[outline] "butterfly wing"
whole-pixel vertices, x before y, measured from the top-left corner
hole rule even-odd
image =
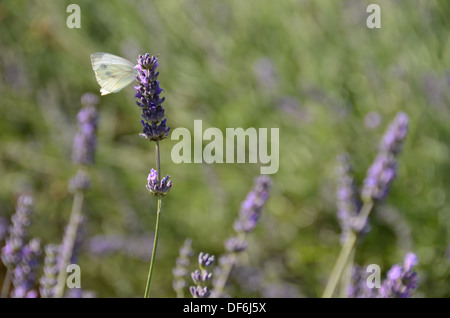
[[[134,80],[136,75],[138,75],[138,71],[134,67],[135,65],[126,59],[112,54],[101,52],[91,54],[91,62],[97,81],[101,87],[100,91],[102,96],[110,93],[114,93],[119,91],[128,85]]]

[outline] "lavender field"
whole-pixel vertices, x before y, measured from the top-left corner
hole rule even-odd
[[[450,4],[449,0],[376,1],[338,0],[234,1],[178,0],[156,1],[6,1],[0,2],[0,285],[2,298],[48,298],[57,297],[186,298],[223,297],[302,298],[307,297],[450,298]],[[378,18],[368,9],[369,4],[378,4]],[[129,62],[100,52],[121,56]]]

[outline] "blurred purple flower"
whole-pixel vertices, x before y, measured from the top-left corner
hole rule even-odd
[[[36,279],[36,270],[39,265],[39,258],[41,254],[40,247],[40,240],[34,237],[28,244],[24,246],[20,252],[20,261],[15,268],[13,274],[12,281],[15,288],[11,295],[14,298],[31,298],[35,292],[29,293],[34,286]]]
[[[381,201],[385,199],[389,191],[392,181],[395,179],[397,170],[397,156],[401,151],[408,129],[408,117],[405,113],[399,112],[389,126],[379,146],[379,152],[374,161],[368,170],[362,190],[362,196],[364,200],[377,200]]]
[[[140,236],[130,237],[126,237],[118,235],[112,235],[106,236],[102,235],[98,235],[89,239],[84,246],[85,246],[87,252],[98,257],[107,256],[116,253],[120,253],[128,256],[146,261],[150,260],[151,250],[151,244],[148,243],[153,241],[153,233],[149,233]]]
[[[139,84],[134,87],[136,91],[135,97],[137,98],[136,104],[142,109],[141,122],[143,130],[140,136],[149,140],[154,141],[163,140],[168,136],[170,129],[166,124],[166,119],[163,119],[165,111],[162,105],[165,99],[164,97],[160,98],[160,95],[163,90],[160,88],[158,79],[159,73],[155,71],[159,65],[158,58],[147,53],[144,55],[139,55],[138,62],[135,68],[138,70],[138,74],[136,78]]]
[[[26,243],[28,235],[28,228],[30,225],[30,217],[33,212],[34,199],[28,195],[21,195],[18,199],[16,208],[16,212],[11,218],[12,224],[9,229],[9,236],[6,240],[6,244],[2,249],[2,260],[7,268],[12,269],[21,261],[21,251]]]
[[[68,188],[70,193],[74,193],[77,191],[84,191],[89,189],[90,187],[90,179],[87,173],[82,170],[78,170],[77,174],[72,178],[69,180],[69,184]]]
[[[369,226],[367,221],[363,228],[356,227],[357,222],[357,217],[360,211],[362,205],[358,195],[357,186],[353,176],[353,169],[350,163],[350,159],[348,154],[339,156],[337,169],[338,181],[336,194],[337,202],[337,214],[341,229],[341,243],[345,241],[350,230],[352,229],[359,233],[369,231]]]
[[[188,267],[190,264],[190,258],[193,254],[192,246],[192,242],[190,239],[186,239],[182,245],[179,250],[179,255],[176,261],[176,267],[173,268],[172,272],[174,277],[173,284],[173,288],[177,294],[177,298],[184,298],[184,289],[187,285],[186,277],[188,273]]]
[[[59,271],[58,267],[60,252],[60,245],[50,244],[45,247],[45,255],[43,272],[43,276],[39,279],[40,285],[40,293],[42,298],[54,298],[55,287],[57,283],[57,279]]]
[[[377,289],[369,288],[367,282],[368,274],[365,268],[361,267],[355,264],[352,270],[352,276],[351,283],[349,287],[348,296],[350,298],[373,298],[377,296]]]
[[[93,164],[95,156],[96,144],[97,146],[96,133],[98,124],[99,116],[98,112],[94,106],[84,106],[80,111],[77,116],[78,124],[78,131],[74,139],[72,150],[72,159],[75,163],[89,165]]]
[[[253,231],[257,224],[263,208],[268,198],[269,191],[271,186],[271,182],[270,177],[266,176],[259,176],[255,181],[254,187],[251,192],[249,192],[246,198],[242,204],[240,212],[238,217],[234,224],[234,228],[236,232],[243,232],[247,233]]]
[[[387,277],[383,283],[379,291],[379,296],[382,298],[409,298],[418,287],[418,278],[417,274],[414,270],[414,267],[418,265],[418,260],[417,256],[413,253],[407,253],[404,259],[403,265],[397,264],[391,267],[387,274]]]

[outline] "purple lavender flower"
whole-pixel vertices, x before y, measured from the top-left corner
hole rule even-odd
[[[191,286],[190,289],[191,294],[193,297],[194,298],[208,298],[211,294],[209,289],[207,286],[203,287],[199,286]]]
[[[176,261],[176,266],[172,272],[174,277],[173,284],[173,288],[177,294],[177,298],[184,298],[184,288],[187,286],[186,277],[188,273],[188,267],[190,264],[190,258],[193,254],[192,246],[192,242],[190,239],[186,239],[182,245],[179,250],[179,256]]]
[[[253,231],[256,226],[260,216],[263,208],[268,198],[268,195],[271,184],[271,179],[267,176],[260,176],[255,180],[255,184],[253,189],[247,196],[244,202],[242,203],[238,218],[234,224],[235,231],[239,233],[243,232],[247,233]]]
[[[364,230],[368,230],[367,222],[363,229],[356,227],[356,218],[360,211],[361,207],[361,203],[358,195],[356,183],[353,177],[353,169],[350,163],[349,155],[345,154],[338,157],[338,166],[337,170],[338,180],[337,191],[336,195],[337,199],[337,214],[340,224],[342,232],[341,235],[341,242],[345,241],[350,229],[360,232]]]
[[[55,293],[55,287],[57,283],[57,279],[59,271],[58,266],[60,249],[60,245],[50,244],[45,247],[45,256],[44,265],[43,272],[44,270],[43,276],[39,279],[40,285],[40,293],[42,298],[53,298]]]
[[[404,140],[408,132],[408,128],[409,118],[405,113],[401,112],[396,115],[396,116],[392,123],[389,126],[384,136],[380,145],[380,151],[393,154],[394,156],[399,154],[402,149]]]
[[[165,139],[168,135],[171,128],[166,125],[166,119],[163,119],[165,112],[162,105],[165,99],[163,96],[161,99],[160,95],[163,90],[160,88],[158,79],[159,73],[155,71],[159,65],[158,58],[147,53],[144,55],[139,55],[138,61],[138,65],[135,67],[138,71],[137,79],[138,83],[135,87],[136,92],[135,96],[137,99],[136,104],[142,109],[141,122],[143,130],[140,136],[151,141],[157,141]]]
[[[78,124],[79,128],[77,133],[74,139],[72,151],[72,159],[75,163],[89,165],[93,164],[94,160],[97,141],[96,140],[96,133],[98,124],[99,116],[98,112],[94,106],[84,106],[80,111],[77,116]]]
[[[165,177],[158,183],[158,173],[155,169],[151,169],[147,179],[147,184],[146,186],[147,190],[153,194],[158,197],[162,197],[166,195],[169,191],[172,185],[172,181],[169,181],[170,176],[168,175]]]
[[[401,151],[403,143],[408,131],[408,116],[400,111],[388,128],[380,144],[379,152],[373,163],[367,173],[362,190],[362,196],[364,200],[376,200],[381,201],[386,198],[393,180],[395,179],[397,170],[397,157]]]
[[[352,270],[352,278],[351,283],[349,287],[348,296],[350,298],[372,298],[376,297],[376,289],[368,287],[367,281],[368,275],[367,271],[363,268],[355,264]]]
[[[30,224],[30,217],[33,212],[34,199],[28,195],[21,195],[18,200],[16,208],[16,213],[11,217],[12,223],[9,230],[9,236],[6,240],[6,244],[2,249],[2,260],[7,268],[12,269],[20,262],[21,258],[20,252],[25,245],[28,235],[28,228]]]
[[[411,297],[412,293],[417,289],[418,285],[418,278],[417,274],[414,270],[414,267],[418,265],[418,260],[417,256],[413,253],[407,253],[404,259],[403,265],[397,264],[391,267],[387,274],[387,277],[383,283],[379,291],[380,298],[407,298]]]
[[[189,290],[190,290],[191,294],[194,298],[208,298],[211,294],[207,285],[211,281],[213,277],[213,273],[208,270],[213,264],[215,260],[215,256],[207,253],[200,252],[198,258],[199,269],[198,269],[191,273],[192,280],[196,286],[191,286]]]
[[[246,198],[241,205],[241,208],[238,217],[234,223],[234,229],[236,234],[228,238],[224,243],[227,253],[219,258],[219,265],[215,271],[215,279],[213,282],[214,289],[212,293],[212,297],[224,297],[224,288],[230,274],[237,260],[236,254],[244,251],[247,247],[247,243],[245,239],[246,234],[254,230],[259,220],[263,208],[268,198],[270,188],[271,188],[271,178],[265,175],[255,178],[253,188],[248,194]]]
[[[14,269],[12,281],[15,288],[12,293],[12,298],[19,298],[32,297],[35,293],[32,289],[34,286],[36,278],[36,269],[39,264],[39,258],[41,254],[40,247],[40,240],[34,237],[28,244],[24,246],[20,252],[20,261]]]

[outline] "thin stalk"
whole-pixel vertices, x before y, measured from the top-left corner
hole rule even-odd
[[[155,260],[156,254],[157,245],[159,233],[160,214],[161,210],[161,204],[162,198],[158,197],[157,209],[157,213],[155,229],[153,245],[152,253],[146,286],[144,296],[144,298],[149,298],[149,295],[152,277]],[[157,183],[160,184],[161,176],[160,153],[159,141],[156,141],[155,148],[156,169],[158,173],[157,176]]]
[[[222,273],[220,273],[220,277],[217,280],[214,287],[214,293],[215,297],[219,298],[223,292],[227,281],[231,272],[231,271],[236,263],[237,259],[237,254],[236,252],[232,252],[229,256],[228,263],[222,269]],[[241,242],[245,241],[246,234],[244,233],[240,233],[239,236]]]
[[[11,280],[12,274],[12,270],[9,269],[11,268],[8,268],[6,273],[2,288],[1,294],[1,298],[5,298],[8,296]]]
[[[75,191],[71,214],[70,220],[67,229],[66,233],[63,240],[62,247],[62,251],[61,262],[59,268],[57,283],[55,290],[55,298],[62,298],[63,296],[66,283],[67,272],[66,269],[69,264],[70,260],[72,256],[74,246],[77,234],[82,215],[82,209],[84,197],[84,193],[81,191]]]
[[[155,260],[157,246],[159,229],[160,218],[161,206],[161,198],[159,198],[158,201],[157,211],[157,215],[155,229],[154,240],[152,253],[150,265],[148,274],[147,283],[145,291],[144,298],[149,298],[149,294],[151,283],[153,271]]]
[[[354,231],[350,231],[345,242],[342,247],[340,253],[331,273],[330,278],[323,293],[322,298],[330,298],[334,295],[336,288],[338,284],[341,279],[345,267],[348,262],[349,258],[354,250],[356,241],[357,241],[357,236]],[[373,201],[369,200],[370,201],[365,202],[358,217],[358,225],[364,225],[373,206]]]
[[[342,298],[348,298],[350,286],[351,284],[352,272],[354,261],[355,250],[354,248],[345,267],[340,287],[339,297]]]

